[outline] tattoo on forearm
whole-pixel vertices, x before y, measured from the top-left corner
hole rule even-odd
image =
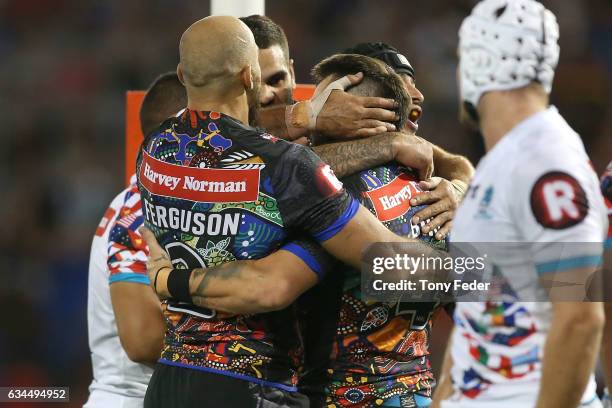
[[[369,138],[317,146],[313,148],[314,152],[325,162],[330,165],[337,177],[342,178],[357,172],[371,168],[388,162],[393,159],[393,154],[392,139],[386,135],[377,135]]]
[[[231,262],[214,267],[194,269],[192,273],[192,279],[193,285],[189,286],[197,288],[192,292],[192,296],[200,296],[204,297],[207,296],[206,290],[209,283],[216,279],[223,280],[239,276],[242,270],[243,265],[241,261],[234,261],[236,262]]]

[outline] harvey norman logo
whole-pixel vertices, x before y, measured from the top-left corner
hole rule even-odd
[[[222,169],[187,167],[163,162],[150,156],[147,152],[143,151],[143,158],[140,168],[139,178],[142,185],[152,194],[201,202],[241,202],[254,201],[258,198],[260,169]]]
[[[408,174],[404,173],[387,184],[376,189],[365,192],[365,195],[369,197],[374,207],[378,219],[382,221],[388,221],[396,218],[406,213],[411,207],[409,200],[415,195],[422,192],[416,185],[417,180]]]

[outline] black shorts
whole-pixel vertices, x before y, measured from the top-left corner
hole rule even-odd
[[[158,363],[149,384],[146,394],[144,404],[144,408],[288,408],[309,408],[308,398],[297,392],[290,392],[267,386],[257,384],[223,375],[215,374],[184,368],[176,367]]]

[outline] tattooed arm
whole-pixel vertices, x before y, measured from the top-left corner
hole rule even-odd
[[[394,110],[396,106],[394,99],[374,97],[363,97],[350,94],[339,89],[335,89],[324,99],[319,101],[322,105],[317,112],[313,112],[313,105],[317,105],[317,95],[308,101],[302,101],[290,106],[276,106],[261,108],[258,113],[257,120],[258,124],[276,136],[292,141],[307,135],[309,131],[316,131],[331,137],[342,139],[349,137],[366,137],[389,131],[395,130],[395,126],[388,122],[397,120],[397,116]],[[363,73],[349,75],[329,85],[330,88],[337,82],[342,82],[344,88],[358,84],[363,78]],[[316,114],[315,120],[310,120],[309,114]],[[325,94],[324,90],[318,94]]]
[[[339,143],[335,143],[316,146],[312,149],[323,161],[330,165],[337,177],[342,178],[357,172],[393,161],[413,168],[417,170],[422,179],[428,179],[433,171],[433,150],[431,144],[418,137],[399,132],[389,132],[365,139],[360,139]]]
[[[289,305],[301,294],[317,283],[317,275],[301,259],[292,253],[281,249],[261,259],[253,260],[236,261],[213,267],[194,269],[190,275],[189,288],[193,304],[219,311],[234,314],[243,314],[260,313],[283,309]],[[157,242],[153,234],[148,229],[142,229],[142,235],[150,250],[147,271],[153,288],[162,300],[170,297],[167,284],[168,278],[173,269],[171,262],[166,252]]]

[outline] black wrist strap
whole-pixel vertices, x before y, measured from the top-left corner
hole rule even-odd
[[[170,294],[173,299],[182,302],[188,303],[192,303],[189,288],[189,281],[191,273],[194,269],[173,269],[170,273],[168,277],[167,283],[167,287]]]

